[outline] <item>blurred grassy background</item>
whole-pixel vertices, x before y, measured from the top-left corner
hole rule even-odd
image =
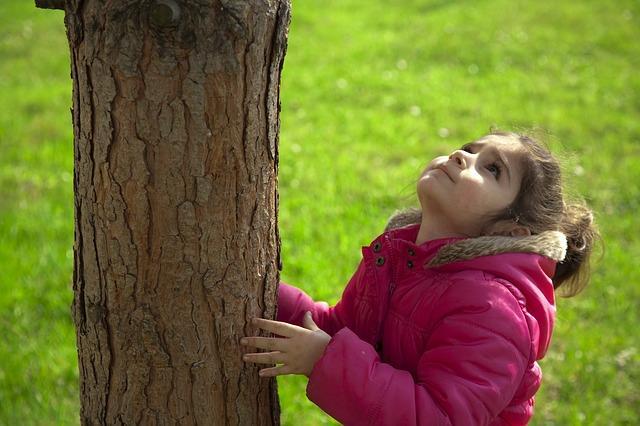
[[[551,350],[541,365],[545,375],[532,425],[638,424],[640,401],[640,267],[639,221],[636,214],[640,207],[640,73],[640,5],[639,1],[500,0],[466,1],[419,0],[341,0],[295,1],[282,85],[282,117],[280,171],[280,217],[284,265],[282,279],[296,284],[318,299],[335,302],[358,261],[361,248],[381,232],[389,215],[397,208],[414,204],[414,182],[425,161],[486,133],[493,124],[505,129],[536,127],[546,129],[551,147],[565,157],[567,180],[574,192],[583,195],[596,211],[606,247],[603,259],[595,264],[591,286],[576,299],[559,299],[557,326]],[[37,10],[29,0],[2,0],[0,7],[0,315],[0,425],[65,425],[78,423],[78,379],[74,328],[70,317],[73,231],[73,164],[69,62],[62,12]],[[309,425],[335,423],[305,399],[305,381],[298,377],[279,378],[283,425]]]

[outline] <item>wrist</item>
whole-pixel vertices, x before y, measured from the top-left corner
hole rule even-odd
[[[314,344],[313,355],[309,368],[305,373],[306,377],[311,377],[312,374],[315,367],[324,355],[326,348],[329,344],[331,340],[331,336],[321,330],[316,332],[318,337],[316,338],[318,339],[315,345]]]

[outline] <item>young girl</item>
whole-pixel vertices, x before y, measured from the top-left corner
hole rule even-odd
[[[567,205],[562,197],[560,168],[550,153],[533,139],[518,134],[497,132],[488,135],[428,164],[416,183],[421,210],[404,212],[392,218],[386,231],[362,250],[362,260],[335,307],[313,300],[298,288],[280,283],[278,321],[254,319],[255,326],[281,337],[244,337],[240,343],[268,351],[243,355],[246,362],[279,365],[259,371],[265,378],[285,374],[308,375],[307,397],[327,413],[343,424],[419,425],[481,425],[526,424],[532,416],[534,396],[540,385],[542,373],[536,361],[545,356],[551,337],[555,313],[554,290],[561,287],[573,295],[587,284],[587,263],[596,234],[591,211],[582,205]]]

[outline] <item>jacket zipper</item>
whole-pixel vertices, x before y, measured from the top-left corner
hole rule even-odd
[[[395,283],[393,282],[391,282],[388,289],[388,294],[387,307],[387,311],[390,304],[390,302],[391,296],[395,289]],[[386,311],[385,309],[385,313],[386,315]]]
[[[390,282],[387,292],[387,299],[386,304],[384,310],[381,314],[379,327],[377,339],[376,350],[381,353],[382,351],[382,340],[383,336],[384,320],[388,311],[390,305],[391,297],[395,289],[395,282]]]

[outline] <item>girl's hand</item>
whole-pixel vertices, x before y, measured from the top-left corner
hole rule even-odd
[[[243,361],[261,364],[278,364],[277,366],[260,370],[259,374],[263,377],[272,377],[289,374],[303,374],[309,376],[315,364],[321,357],[331,338],[328,334],[318,328],[311,317],[311,313],[307,312],[304,317],[303,324],[305,328],[286,323],[258,318],[253,318],[253,324],[262,329],[284,337],[280,338],[252,337],[243,337],[240,344],[266,350],[270,352],[248,353],[243,356]]]

